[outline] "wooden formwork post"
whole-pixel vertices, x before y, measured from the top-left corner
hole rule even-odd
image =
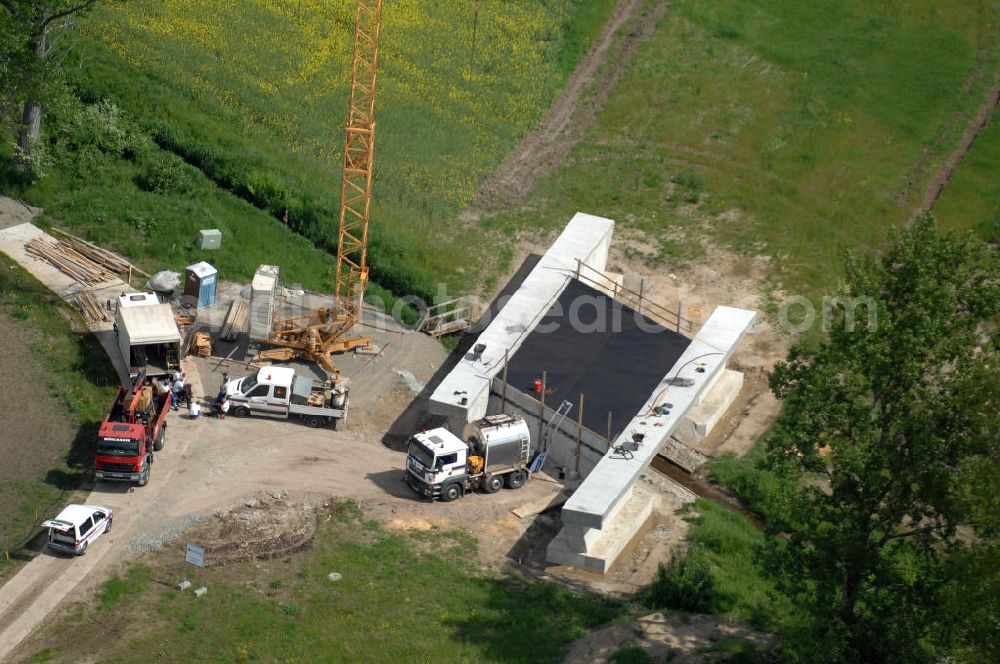
[[[508,349],[505,349],[504,356],[504,362],[502,383],[501,392],[501,413],[506,415],[506,395],[508,375]]]
[[[538,449],[546,449],[543,438],[544,432],[544,419],[545,399],[547,375],[547,372],[543,371],[540,400],[539,422]]]
[[[581,450],[582,440],[583,419],[584,405],[584,393],[581,392],[579,402],[577,439],[576,443],[575,460],[575,477],[579,479],[580,469]]]
[[[642,304],[644,289],[644,278],[640,276],[639,286],[638,303],[637,311],[641,316],[642,310]]]
[[[608,449],[610,450],[612,446],[612,411],[608,410],[607,427],[607,437]]]
[[[682,303],[678,299],[676,317],[677,317],[676,324],[676,331],[680,332],[681,322]]]

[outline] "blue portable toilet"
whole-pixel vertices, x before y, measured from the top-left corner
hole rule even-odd
[[[213,305],[216,301],[218,280],[218,271],[207,262],[202,261],[187,267],[184,291],[185,301],[195,304],[198,309]]]

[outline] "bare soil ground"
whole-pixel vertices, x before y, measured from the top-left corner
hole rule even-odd
[[[620,79],[628,62],[642,43],[652,35],[656,24],[667,10],[668,0],[657,0],[651,9],[643,11],[645,0],[621,0],[587,56],[577,65],[556,102],[538,128],[529,133],[480,188],[479,205],[489,209],[517,206],[523,202],[538,179],[563,163],[569,152],[593,123]]]
[[[579,662],[600,663],[608,662],[611,655],[624,646],[639,646],[650,656],[651,661],[687,664],[695,662],[726,661],[732,654],[727,652],[710,652],[714,647],[724,640],[736,639],[764,645],[769,641],[767,636],[737,622],[721,623],[715,616],[697,615],[683,616],[675,614],[654,613],[636,621],[595,631],[575,642],[564,660],[567,664]]]
[[[443,346],[426,336],[408,335],[404,344],[395,345],[356,378],[352,392],[352,416],[343,430],[311,429],[295,422],[231,418],[220,420],[208,417],[192,420],[182,413],[170,413],[166,447],[157,456],[149,486],[133,489],[116,483],[99,483],[87,501],[108,506],[115,511],[114,531],[98,540],[84,558],[72,559],[42,553],[0,590],[0,660],[69,597],[80,597],[106,578],[109,571],[173,540],[197,523],[224,559],[282,554],[308,544],[312,526],[307,517],[288,518],[295,505],[314,504],[331,498],[355,500],[368,514],[394,528],[424,528],[428,524],[461,529],[478,537],[483,568],[500,568],[511,562],[508,555],[533,521],[517,519],[509,510],[552,493],[557,488],[543,477],[535,478],[519,491],[503,491],[493,496],[474,494],[453,503],[431,503],[416,496],[403,481],[405,454],[382,443],[385,432],[402,416],[414,398],[412,387],[396,370],[410,372],[417,381],[427,382],[446,356]],[[198,398],[211,398],[224,370],[215,360],[190,360],[186,366]],[[284,524],[263,544],[263,531]]]
[[[46,471],[59,467],[63,455],[70,448],[78,427],[66,413],[64,404],[50,394],[44,369],[31,349],[40,339],[5,313],[0,313],[0,361],[0,455],[4,460],[0,467],[0,500],[4,505],[7,516],[0,520],[0,541],[11,546],[29,536],[29,532],[20,532],[14,520],[25,501],[26,484],[41,481]]]

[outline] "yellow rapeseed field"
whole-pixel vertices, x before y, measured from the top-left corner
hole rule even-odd
[[[519,138],[538,122],[563,79],[556,63],[563,25],[572,9],[573,1],[500,0],[384,0],[379,98],[379,175],[393,183],[392,200],[420,207],[455,208],[470,203],[480,182]],[[246,137],[263,136],[278,140],[286,150],[332,166],[340,163],[354,19],[353,0],[137,0],[105,6],[89,24],[91,35],[124,62],[205,107],[222,115]]]

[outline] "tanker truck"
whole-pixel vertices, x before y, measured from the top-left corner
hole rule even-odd
[[[443,427],[415,434],[409,439],[405,480],[414,491],[428,498],[452,501],[474,490],[495,493],[505,486],[510,489],[521,488],[530,475],[529,470],[530,438],[527,424],[521,417],[502,414],[489,416],[466,425],[461,439]]]

